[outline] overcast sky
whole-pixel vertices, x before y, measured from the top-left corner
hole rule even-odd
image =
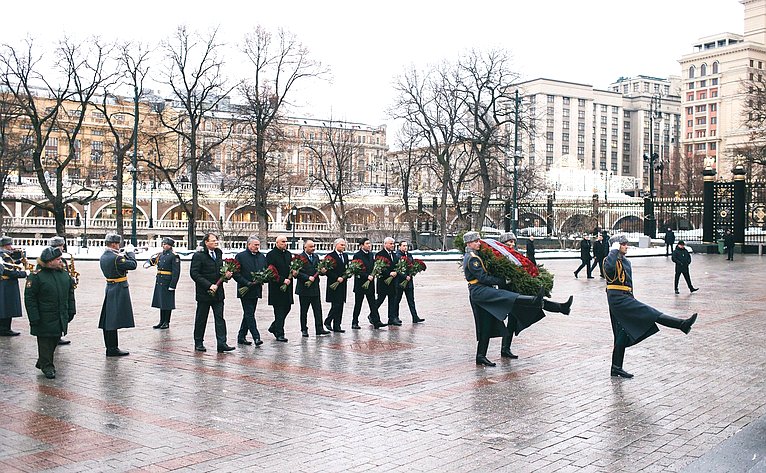
[[[410,64],[420,66],[456,57],[469,48],[506,48],[511,52],[515,68],[525,80],[542,77],[589,84],[603,89],[619,77],[641,74],[662,77],[681,74],[677,59],[692,51],[692,45],[698,38],[724,32],[743,33],[743,7],[738,0],[645,0],[628,2],[618,0],[452,1],[396,0],[378,1],[218,1],[133,0],[128,2],[39,0],[30,4],[22,1],[3,2],[0,42],[16,44],[28,34],[40,41],[54,41],[66,34],[78,37],[96,33],[105,39],[134,40],[152,44],[172,34],[177,26],[185,23],[190,29],[204,31],[219,26],[225,40],[233,46],[258,24],[270,29],[282,26],[296,34],[316,58],[332,68],[333,81],[301,91],[303,107],[291,115],[356,121],[371,125],[390,124],[385,112],[393,99],[392,80]],[[389,128],[389,145],[393,143],[394,130]]]

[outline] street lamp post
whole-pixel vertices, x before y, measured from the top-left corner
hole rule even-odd
[[[645,213],[644,226],[644,234],[652,238],[656,238],[656,220],[654,212],[654,204],[653,200],[656,196],[655,183],[655,162],[659,161],[659,154],[654,151],[654,124],[655,118],[662,118],[661,107],[661,96],[657,94],[651,97],[649,116],[650,128],[649,138],[650,136],[649,152],[647,157],[645,154],[644,158],[649,164],[649,196],[645,197],[644,206]]]
[[[296,205],[293,205],[291,209],[292,225],[292,240],[293,246],[292,244],[293,249],[297,249],[297,245],[295,233],[296,221],[297,212],[298,210]]]
[[[513,233],[516,234],[517,230],[518,222],[517,190],[518,184],[518,163],[521,158],[518,148],[519,132],[519,110],[520,102],[518,88],[515,93],[515,99],[514,138],[513,171],[513,197],[512,201],[513,209],[512,207],[513,215],[511,224]]]
[[[137,236],[136,232],[137,216],[137,175],[136,175],[138,168],[137,156],[138,152],[138,131],[139,109],[139,99],[140,91],[137,83],[134,83],[134,116],[133,139],[133,153],[131,165],[133,169],[133,187],[132,210],[132,221],[131,242],[133,246],[137,246]]]
[[[384,196],[388,196],[388,180],[389,164],[387,160],[385,163],[385,170],[384,175],[385,173]]]
[[[133,164],[137,162],[136,154],[134,151],[133,158],[133,163],[128,166],[127,171],[132,174],[133,182],[132,210],[131,242],[133,246],[137,246],[137,238],[136,229],[137,221],[136,217],[137,209],[137,167]]]
[[[83,248],[87,248],[88,247],[87,238],[87,232],[88,212],[87,207],[84,207],[83,212],[84,210],[84,219],[83,221],[84,225],[83,242],[82,246]]]

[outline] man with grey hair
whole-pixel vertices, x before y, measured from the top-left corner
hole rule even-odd
[[[401,274],[396,278],[397,300],[397,313],[403,296],[406,298],[413,323],[420,323],[425,321],[425,319],[418,316],[414,298],[414,281],[412,275]],[[400,241],[396,255],[399,260],[405,259],[409,264],[413,264],[413,259],[408,250],[409,249],[407,241]],[[404,281],[408,281],[404,288],[400,287]]]
[[[274,335],[276,340],[280,342],[286,342],[289,340],[285,336],[284,323],[293,303],[293,275],[290,269],[292,255],[287,248],[287,237],[284,235],[278,235],[275,240],[275,246],[266,256],[266,266],[273,265],[277,270],[279,276],[276,281],[269,282],[268,300],[268,304],[272,306],[274,311],[274,321],[267,330]],[[282,291],[280,287],[286,285],[286,290]]]
[[[256,347],[263,343],[258,330],[255,315],[257,303],[262,296],[262,282],[252,280],[252,273],[262,271],[266,266],[266,256],[260,252],[260,239],[255,235],[251,235],[247,241],[245,250],[237,254],[235,258],[240,264],[240,271],[234,274],[234,278],[237,283],[237,297],[240,299],[243,311],[243,316],[237,338],[237,344],[250,345],[255,342]],[[253,342],[248,341],[246,337],[249,330],[253,338]]]
[[[346,240],[339,238],[334,241],[334,251],[327,255],[337,261],[333,268],[327,270],[326,293],[326,302],[331,303],[331,308],[324,322],[325,327],[333,332],[341,333],[346,332],[341,326],[343,310],[347,295],[347,280],[345,277],[345,270],[350,260],[348,256],[345,252],[346,248]],[[333,288],[330,286],[338,281],[338,287]]]
[[[103,334],[107,357],[116,357],[125,356],[130,353],[119,349],[118,338],[118,330],[122,328],[131,328],[135,326],[127,276],[127,272],[137,268],[137,263],[135,258],[133,245],[128,244],[121,252],[120,247],[123,238],[119,235],[114,233],[108,233],[105,238],[105,250],[100,259],[100,268],[106,280],[105,298],[102,307],[99,323],[99,328],[103,330]]]
[[[308,337],[308,309],[312,309],[314,320],[314,326],[316,335],[326,335],[331,333],[323,328],[319,274],[317,267],[319,263],[319,259],[315,252],[315,243],[310,239],[306,239],[303,244],[304,250],[302,254],[306,261],[297,274],[298,281],[295,286],[295,292],[299,299],[301,332],[303,337]]]
[[[389,285],[384,281],[389,277],[396,278],[397,274],[394,268],[398,261],[398,257],[394,251],[395,241],[392,237],[385,237],[383,245],[383,249],[376,253],[375,258],[384,258],[389,261],[388,267],[384,268],[377,282],[377,294],[376,305],[378,309],[382,306],[383,301],[388,297],[388,325],[402,326],[402,323],[398,315],[398,306],[396,284],[392,281]]]

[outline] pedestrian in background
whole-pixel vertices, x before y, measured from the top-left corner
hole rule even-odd
[[[734,240],[734,236],[731,230],[727,229],[724,238],[724,247],[727,252],[727,261],[733,261],[734,252],[735,244]]]
[[[580,254],[581,264],[574,272],[575,277],[578,278],[579,271],[586,267],[587,278],[589,279],[593,278],[590,265],[591,257],[591,248],[590,235],[586,233],[580,243]]]
[[[685,246],[685,242],[680,239],[672,254],[672,260],[675,264],[675,277],[674,282],[675,294],[679,294],[678,285],[680,277],[682,274],[686,282],[691,293],[695,292],[699,289],[692,286],[689,271],[689,266],[691,263],[691,256]]]
[[[593,242],[592,247],[594,259],[593,263],[591,267],[591,272],[598,264],[600,277],[604,279],[603,266],[603,260],[606,256],[607,252],[607,249],[603,234],[598,232],[596,241]]]
[[[675,241],[675,235],[671,228],[667,228],[664,238],[664,240],[666,247],[665,249],[666,253],[666,257],[672,252],[674,251],[672,247]]]
[[[530,234],[528,240],[526,244],[526,254],[525,256],[533,262],[533,264],[537,265],[535,257],[535,252],[534,235]]]

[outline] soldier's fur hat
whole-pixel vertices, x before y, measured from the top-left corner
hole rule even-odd
[[[12,244],[13,242],[12,238],[9,236],[2,236],[0,239],[0,246],[7,246]]]
[[[45,263],[49,262],[57,258],[62,256],[62,251],[57,247],[46,247],[41,253],[40,260]]]
[[[121,243],[123,238],[119,235],[115,233],[110,233],[106,234],[105,239],[104,238],[105,243]]]
[[[164,237],[161,242],[163,245],[166,244],[172,247],[173,247],[175,243],[174,239],[173,239],[169,237]]]
[[[619,235],[615,235],[611,237],[609,241],[610,245],[615,244],[613,243],[627,244],[628,240],[626,236],[621,234]]]
[[[517,239],[515,234],[511,232],[506,232],[499,235],[498,239],[501,243],[505,243],[509,241],[516,241]]]
[[[478,232],[472,231],[468,231],[470,232],[467,232],[463,235],[463,239],[464,243],[468,243],[479,240],[480,236]]]
[[[49,244],[52,247],[56,247],[63,246],[67,243],[66,242],[64,238],[60,236],[55,236],[50,239]]]

